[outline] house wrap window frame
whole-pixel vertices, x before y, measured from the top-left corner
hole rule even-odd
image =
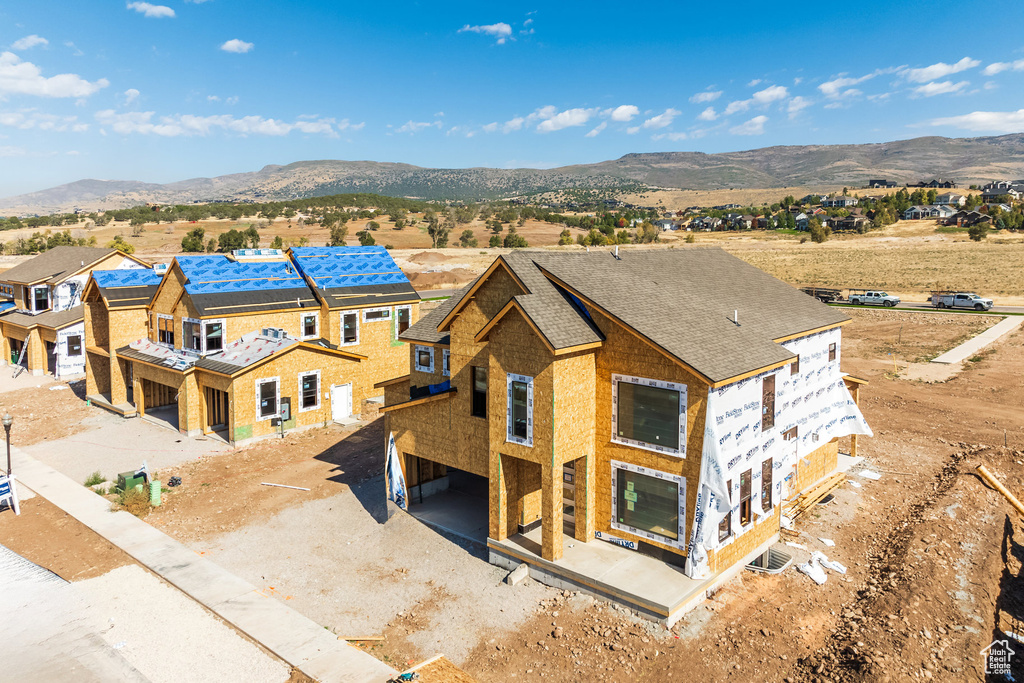
[[[173,316],[156,313],[157,333],[157,339],[158,343],[174,348],[174,321]]]
[[[487,406],[489,382],[488,375],[488,368],[479,366],[472,366],[471,375],[472,389],[471,416],[487,419]]]
[[[397,341],[400,335],[406,331],[411,325],[411,319],[412,305],[404,305],[394,307],[394,318],[395,322],[394,329],[394,339]],[[402,325],[406,326],[403,329]]]
[[[761,487],[761,506],[763,515],[771,513],[774,507],[772,499],[773,473],[774,459],[770,457],[762,462]]]
[[[256,417],[258,421],[263,421],[275,418],[280,415],[280,377],[269,377],[256,380],[255,387]],[[264,406],[264,397],[263,386],[274,384],[273,409],[273,413],[265,413],[264,408],[270,406]]]
[[[340,320],[341,343],[338,346],[354,346],[360,344],[360,320],[359,309],[341,311]],[[351,330],[354,330],[354,339],[346,340],[346,317],[350,317],[352,324]]]
[[[442,350],[442,375],[446,377],[450,377],[450,350],[446,348]]]
[[[686,477],[616,460],[611,460],[611,484],[612,506],[611,527],[618,531],[681,550],[685,550],[687,545],[686,526]],[[620,521],[620,518],[626,519],[626,513],[636,511],[620,510],[620,505],[628,505],[629,502],[639,503],[639,496],[634,496],[638,499],[630,502],[625,494],[639,492],[629,491],[628,484],[620,491],[619,470],[673,483],[677,486],[677,498],[675,510],[677,514],[676,539]]]
[[[767,431],[775,426],[776,381],[775,374],[767,374],[762,379],[761,421],[761,432]]]
[[[298,412],[305,412],[318,409],[321,405],[321,369],[305,371],[298,373]],[[306,406],[307,390],[304,384],[304,380],[309,377],[315,377],[315,386],[312,395],[314,403]]]
[[[68,335],[66,338],[66,344],[67,350],[66,355],[69,357],[80,357],[82,354],[82,335]]]
[[[203,322],[198,319],[182,317],[182,350],[198,353],[202,353],[204,344],[203,326]]]
[[[414,350],[414,369],[419,372],[434,373],[434,362],[435,356],[433,347],[424,345],[415,345]],[[425,364],[420,362],[424,356],[420,354],[425,354],[428,358],[429,362]]]
[[[31,306],[31,311],[36,313],[49,310],[52,306],[52,299],[49,285],[35,285],[26,288],[30,295],[29,302]],[[38,305],[41,301],[41,297],[38,296],[41,291],[45,296],[45,304],[42,308]]]
[[[310,312],[304,311],[300,313],[300,333],[301,339],[312,339],[319,338],[320,334],[319,311]],[[309,331],[309,323],[311,319],[313,328],[312,332]]]
[[[371,322],[377,322],[390,321],[392,309],[389,307],[379,307],[375,308],[370,308],[362,309],[362,320],[364,323]]]
[[[506,442],[519,444],[528,447],[533,447],[533,418],[534,396],[534,378],[510,373],[506,375],[507,389]],[[525,427],[522,435],[517,434],[515,397],[514,393],[517,389],[525,393],[522,409],[522,421]]]
[[[226,333],[226,319],[211,319],[203,321],[203,347],[204,353],[217,353],[224,349]],[[217,340],[217,343],[211,345],[211,340]],[[216,333],[209,328],[218,328]]]
[[[686,411],[688,406],[687,385],[679,383],[612,373],[612,442],[632,447],[671,455],[682,458],[686,458],[687,420]],[[678,428],[677,444],[674,448],[663,444],[651,443],[631,437],[625,433],[635,427],[621,424],[624,433],[620,436],[620,421],[622,417],[620,407],[620,390],[623,385],[631,385],[639,387],[649,387],[678,393]]]

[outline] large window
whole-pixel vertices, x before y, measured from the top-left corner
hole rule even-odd
[[[421,372],[434,373],[434,348],[428,346],[416,345],[414,349],[414,369]]]
[[[319,387],[320,381],[320,371],[312,371],[299,374],[299,386],[300,390],[299,405],[300,411],[312,410],[319,407],[319,401],[320,391]]]
[[[617,443],[678,455],[685,457],[687,389],[685,385],[648,379],[613,374],[612,440]]]
[[[682,548],[686,544],[685,531],[685,478],[674,475],[612,460],[613,476],[613,528],[665,544]]]
[[[224,346],[224,321],[206,321],[204,324],[205,348],[206,353],[221,351]]]
[[[442,372],[443,376],[450,376],[450,353],[449,349],[443,349],[442,356]]]
[[[256,387],[256,394],[258,415],[260,420],[276,417],[279,413],[278,390],[278,378],[269,378],[258,381]]]
[[[372,308],[370,309],[364,309],[363,314],[363,322],[385,321],[391,319],[391,308]]]
[[[761,405],[762,411],[762,415],[761,430],[765,431],[774,427],[775,413],[775,374],[764,376],[762,383],[762,401]]]
[[[472,367],[472,415],[478,417],[487,418],[488,373],[487,368],[479,367]]]
[[[833,363],[836,359],[837,355],[837,343],[830,343],[828,349],[828,361]]]
[[[158,314],[157,318],[158,328],[158,342],[172,346],[174,345],[173,317]]]
[[[741,526],[747,526],[752,520],[751,483],[752,470],[746,470],[740,476],[740,522]]]
[[[359,343],[359,323],[358,312],[342,313],[342,345],[353,345]]]
[[[533,413],[533,378],[520,375],[507,374],[507,441],[532,447]]]

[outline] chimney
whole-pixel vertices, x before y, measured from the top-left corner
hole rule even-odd
[[[738,325],[738,310],[734,308],[734,315],[733,320],[734,324]]]
[[[619,259],[619,247],[617,244],[614,249],[614,254],[615,258]]]

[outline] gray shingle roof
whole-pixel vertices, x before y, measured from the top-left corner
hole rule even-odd
[[[448,332],[439,332],[437,328],[441,322],[462,299],[465,295],[476,283],[479,277],[454,294],[435,308],[427,313],[400,335],[399,339],[403,341],[433,343],[446,345],[450,343],[450,336]]]
[[[59,329],[84,320],[84,314],[82,305],[78,305],[61,311],[48,311],[34,315],[17,311],[12,311],[0,316],[0,321],[11,323],[24,327],[29,327],[37,325],[54,329]]]
[[[30,284],[43,281],[55,283],[77,271],[82,269],[83,265],[88,266],[115,252],[114,249],[91,247],[60,246],[49,250],[0,274],[1,280],[18,284]]]

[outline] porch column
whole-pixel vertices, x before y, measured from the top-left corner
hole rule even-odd
[[[595,455],[588,455],[576,460],[575,467],[575,516],[574,539],[583,542],[588,542],[594,538],[596,509],[595,504]]]
[[[37,376],[45,374],[46,366],[46,354],[39,327],[28,331],[25,342],[28,346],[27,355],[27,368],[33,376]]]
[[[518,517],[514,514],[509,514],[518,499],[519,473],[516,460],[491,450],[489,474],[489,537],[500,542],[518,531]]]
[[[110,396],[112,405],[119,405],[127,402],[127,390],[125,378],[125,369],[113,350],[110,354]]]
[[[544,560],[555,561],[562,558],[563,551],[563,537],[562,466],[558,464],[556,467],[542,466],[541,474],[542,522],[542,556]]]
[[[202,407],[199,397],[199,388],[195,373],[184,374],[178,392],[177,404],[178,410],[179,432],[186,435],[196,435],[202,433],[201,425]]]
[[[855,433],[851,435],[850,450],[850,457],[857,457],[858,441],[858,435]],[[854,402],[859,407],[859,385],[855,385],[851,391]]]

